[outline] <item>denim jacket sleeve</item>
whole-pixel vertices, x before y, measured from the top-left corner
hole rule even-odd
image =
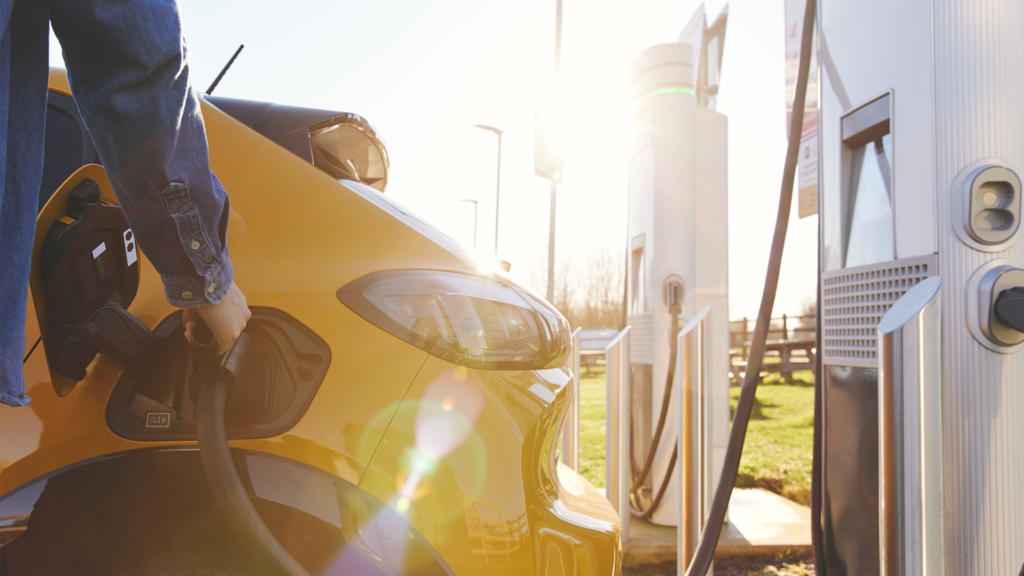
[[[225,238],[230,204],[224,188],[211,171],[204,123],[190,74],[187,45],[183,39],[176,2],[167,0],[66,0],[50,3],[51,25],[62,46],[72,91],[138,244],[160,274],[168,301],[177,307],[195,307],[219,302],[234,280]]]

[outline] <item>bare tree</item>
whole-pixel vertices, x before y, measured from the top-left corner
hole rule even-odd
[[[588,255],[584,263],[584,270],[580,271],[580,297],[579,325],[585,328],[621,328],[622,314],[623,270],[621,264],[621,255],[606,248],[595,251]]]
[[[585,329],[600,328],[621,328],[622,314],[623,273],[620,254],[608,249],[593,251],[580,263],[571,257],[562,258],[556,268],[554,298],[553,304],[566,318],[572,328],[581,327]],[[546,261],[539,260],[528,268],[529,283],[534,287],[546,286]]]
[[[817,300],[815,296],[805,296],[801,301],[801,325],[810,327],[815,325],[817,313]]]

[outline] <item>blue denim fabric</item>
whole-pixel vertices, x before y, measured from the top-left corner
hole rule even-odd
[[[187,46],[182,36],[177,3],[170,0],[0,0],[0,152],[5,160],[0,165],[0,401],[13,406],[27,404],[21,364],[25,350],[24,332],[29,268],[42,166],[48,51],[48,21],[62,45],[72,92],[139,246],[160,274],[168,301],[177,307],[195,307],[219,302],[231,285],[233,274],[225,241],[230,202],[221,184],[210,170],[205,129],[189,71]]]

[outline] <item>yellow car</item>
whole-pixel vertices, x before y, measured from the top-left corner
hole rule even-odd
[[[384,195],[388,166],[386,153],[369,124],[356,115],[205,96],[202,104],[213,169],[232,196],[227,232],[236,281],[244,291],[254,314],[247,331],[248,361],[234,368],[237,379],[225,417],[231,460],[251,505],[282,548],[310,574],[611,575],[621,571],[619,520],[607,500],[584,479],[556,461],[560,428],[575,387],[565,361],[570,346],[567,322],[554,308]],[[248,552],[245,531],[228,522],[197,447],[197,412],[189,345],[182,335],[181,313],[166,302],[160,277],[137,248],[80,120],[63,70],[50,70],[45,168],[33,261],[24,368],[31,404],[21,408],[0,407],[0,574],[42,574],[273,573]]]

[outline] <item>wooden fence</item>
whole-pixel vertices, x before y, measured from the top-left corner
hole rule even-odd
[[[758,377],[762,378],[772,373],[779,373],[783,379],[791,380],[793,372],[803,370],[814,370],[816,349],[816,316],[791,316],[783,315],[777,318],[772,318],[769,324],[766,345],[765,358]],[[730,322],[730,357],[729,376],[734,385],[741,383],[745,375],[747,360],[756,320],[744,319]]]

